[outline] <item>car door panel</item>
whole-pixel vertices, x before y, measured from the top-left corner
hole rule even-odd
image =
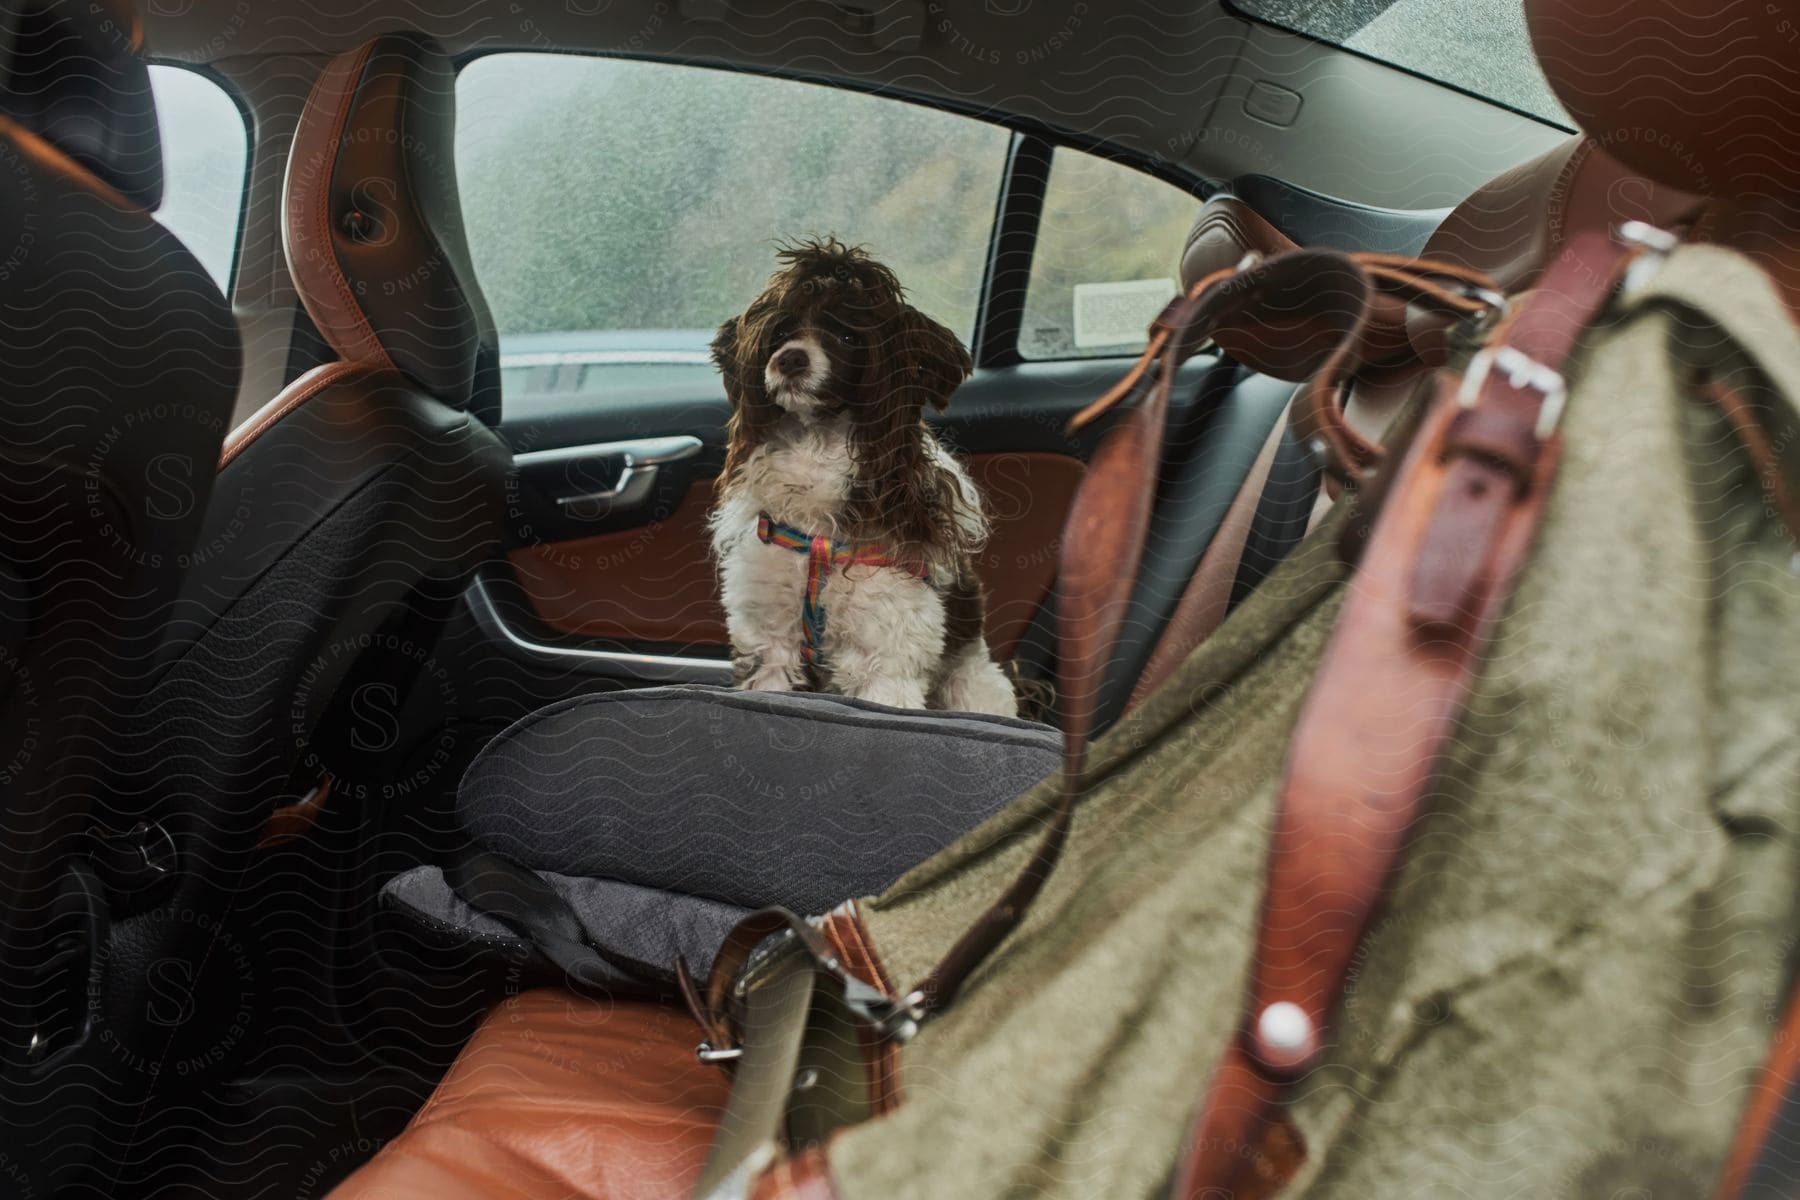
[[[728,644],[705,524],[723,454],[728,405],[716,381],[707,381],[712,395],[663,394],[622,400],[567,396],[560,406],[540,396],[516,423],[510,410],[504,432],[519,450],[508,585],[499,592],[522,601],[543,644],[568,648],[646,650],[665,657],[723,658]],[[988,591],[987,637],[997,658],[1008,659],[1032,622],[1050,586],[1065,515],[1105,422],[1074,437],[1065,432],[1069,418],[1106,390],[1129,366],[1125,359],[1022,364],[978,373],[956,394],[949,413],[932,421],[937,432],[969,468],[991,517],[993,533],[974,561]],[[653,482],[629,506],[580,508],[584,499],[628,487],[630,446],[664,449],[672,439],[685,439],[683,454],[658,458]],[[1200,399],[1198,384],[1213,360],[1202,358],[1189,365],[1176,397],[1174,419],[1179,423]],[[644,682],[662,682],[668,671],[651,670]],[[622,669],[615,660],[602,660],[609,675]]]

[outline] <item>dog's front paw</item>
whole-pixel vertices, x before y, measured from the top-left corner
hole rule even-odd
[[[760,668],[746,677],[740,685],[745,690],[777,691],[793,691],[796,685],[780,667],[770,666]]]
[[[799,682],[795,672],[782,663],[766,660],[762,655],[745,655],[733,659],[734,677],[739,688],[746,690],[775,691],[794,691]]]

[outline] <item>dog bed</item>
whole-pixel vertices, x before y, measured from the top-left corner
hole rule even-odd
[[[573,912],[588,942],[625,958],[666,968],[679,952],[703,975],[720,940],[742,914],[770,904],[820,914],[847,897],[876,893],[1058,768],[1062,741],[1051,726],[997,716],[895,709],[836,696],[671,686],[575,698],[540,709],[504,730],[472,761],[457,790],[457,817],[473,849],[494,852],[536,873]],[[552,970],[508,924],[463,902],[438,865],[408,870],[384,886],[382,905],[436,961],[543,976]],[[615,971],[620,986],[645,982]]]

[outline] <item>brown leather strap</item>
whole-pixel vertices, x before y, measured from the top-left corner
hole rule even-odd
[[[755,1178],[748,1191],[748,1200],[835,1200],[837,1193],[830,1177],[826,1153],[822,1147],[813,1146],[779,1160]]]
[[[1800,987],[1790,993],[1787,1006],[1742,1118],[1715,1195],[1715,1200],[1734,1200],[1743,1195],[1755,1173],[1756,1164],[1766,1151],[1785,1104],[1800,1103]]]
[[[286,259],[301,303],[324,340],[344,359],[390,369],[394,365],[369,321],[336,255],[332,207],[333,185],[339,155],[360,85],[376,44],[373,40],[335,57],[322,70],[308,98],[293,136],[284,182],[282,231]]]
[[[683,963],[677,962],[677,977],[684,997],[705,1031],[708,1055],[727,1062],[740,1049],[748,1065],[758,1047],[736,1045],[733,997],[756,990],[752,957],[767,952],[771,937],[797,942],[816,970],[833,978],[831,990],[890,1051],[922,1022],[951,1004],[965,981],[1018,925],[1060,857],[1085,780],[1086,756],[1100,682],[1111,657],[1142,554],[1159,465],[1164,418],[1181,365],[1214,334],[1221,346],[1264,361],[1279,361],[1300,376],[1321,364],[1338,381],[1355,372],[1372,294],[1368,275],[1347,256],[1324,251],[1295,251],[1200,281],[1189,294],[1171,301],[1152,327],[1151,348],[1122,382],[1072,423],[1081,426],[1113,407],[1125,407],[1123,418],[1102,443],[1068,516],[1059,559],[1058,620],[1061,683],[1066,719],[1062,789],[1044,832],[1024,868],[915,988],[897,997],[876,964],[827,920],[825,933],[783,909],[765,910],[741,921],[719,950],[703,997]],[[867,1096],[872,1112],[897,1100],[897,1074],[883,1083],[885,1058],[865,1052]],[[723,1169],[735,1159],[715,1142],[715,1157]]]
[[[1559,457],[1560,366],[1604,305],[1633,253],[1600,234],[1579,238],[1550,269],[1539,292],[1460,381],[1449,377],[1398,470],[1290,743],[1243,1023],[1208,1086],[1179,1168],[1175,1196],[1215,1195],[1242,1172],[1241,1161],[1217,1148],[1294,1144],[1298,1136],[1279,1108],[1286,1086],[1322,1056],[1346,973],[1439,768],[1440,756],[1477,676],[1482,656],[1545,506]]]
[[[1293,424],[1298,437],[1317,445],[1328,481],[1341,484],[1361,482],[1383,462],[1382,449],[1352,428],[1345,417],[1344,398],[1351,379],[1369,356],[1371,324],[1365,317],[1354,341],[1339,344],[1329,359],[1311,376],[1297,403]],[[1495,310],[1500,300],[1486,276],[1451,264],[1428,260],[1408,260],[1385,254],[1363,253],[1350,256],[1365,269],[1379,299],[1411,300],[1426,309],[1437,309],[1465,319]]]
[[[886,995],[895,995],[895,986],[866,934],[857,902],[849,899],[822,918],[822,933],[834,952],[852,974]],[[865,1025],[858,1032],[866,1065],[871,1116],[880,1117],[897,1108],[901,1100],[900,1041]]]
[[[1770,505],[1796,541],[1800,543],[1800,500],[1790,484],[1773,444],[1750,399],[1729,383],[1715,379],[1702,382],[1702,393],[1718,406],[1746,451],[1768,498]]]
[[[1145,540],[1161,451],[1164,418],[1180,367],[1211,336],[1230,328],[1266,352],[1277,346],[1330,348],[1327,362],[1340,363],[1352,353],[1366,321],[1369,291],[1364,273],[1344,256],[1325,251],[1294,251],[1259,262],[1236,274],[1210,277],[1164,310],[1153,329],[1152,345],[1164,347],[1150,395],[1132,405],[1098,450],[1068,516],[1059,556],[1058,611],[1059,680],[1065,720],[1063,790],[1047,828],[1026,866],[917,987],[924,1017],[949,1005],[966,979],[1018,925],[1060,857],[1084,781],[1087,750],[1100,688],[1127,608]],[[1128,384],[1077,417],[1080,424],[1094,419],[1106,404],[1123,404],[1142,392],[1150,370],[1133,369]]]

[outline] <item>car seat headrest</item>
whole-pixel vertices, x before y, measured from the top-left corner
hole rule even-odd
[[[1792,4],[1744,0],[1526,0],[1525,11],[1534,49],[1554,93],[1584,131],[1622,164],[1654,181],[1699,195],[1734,200],[1800,191],[1800,18]]]
[[[1189,290],[1199,280],[1217,271],[1235,267],[1248,253],[1255,252],[1267,257],[1295,248],[1295,242],[1262,217],[1236,196],[1220,192],[1205,201],[1184,245],[1179,271],[1182,289]]]
[[[26,0],[10,8],[10,37],[0,37],[0,113],[47,142],[136,205],[153,211],[160,204],[164,186],[159,126],[147,66],[143,58],[144,33],[132,0]]]
[[[312,90],[297,128],[284,185],[284,246],[300,300],[326,342],[346,360],[394,368],[445,403],[468,410],[492,424],[499,417],[497,342],[490,313],[475,281],[464,228],[453,157],[455,67],[433,41],[416,33],[383,34],[329,62]]]
[[[1691,222],[1703,203],[1698,197],[1644,179],[1602,151],[1592,138],[1577,136],[1481,185],[1449,214],[1428,240],[1422,255],[1488,273],[1504,292],[1513,293],[1531,286],[1546,263],[1578,233],[1613,228],[1632,219],[1665,228]]]
[[[1237,197],[1222,193],[1207,199],[1184,245],[1180,269],[1184,292],[1212,273],[1234,267],[1253,251],[1266,259],[1297,248],[1297,243]],[[1304,379],[1317,364],[1316,346],[1306,340],[1264,336],[1257,339],[1221,339],[1232,357],[1250,370],[1284,379]],[[1361,353],[1366,362],[1378,367],[1410,356],[1404,303],[1389,295],[1373,295]]]

